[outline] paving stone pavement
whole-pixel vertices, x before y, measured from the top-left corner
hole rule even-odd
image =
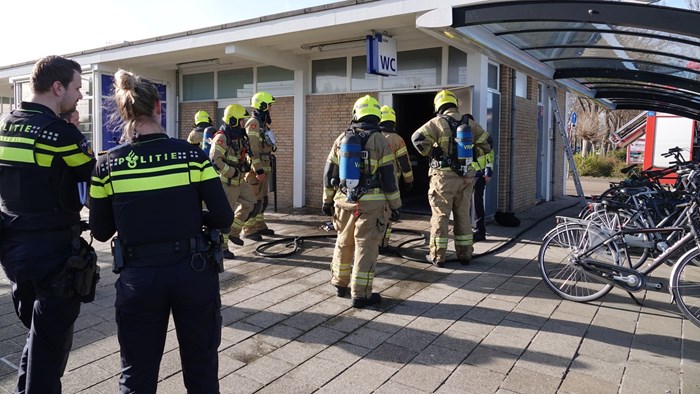
[[[219,373],[222,393],[540,393],[700,393],[700,329],[682,318],[665,291],[636,293],[642,307],[621,291],[615,290],[599,301],[583,304],[560,299],[542,284],[536,260],[541,238],[554,224],[554,215],[575,215],[579,208],[575,197],[563,197],[518,214],[523,223],[517,229],[488,224],[488,241],[476,244],[475,252],[480,255],[468,267],[453,263],[439,269],[423,262],[389,255],[380,255],[374,287],[385,299],[378,308],[352,309],[348,298],[338,298],[329,282],[333,238],[306,238],[298,252],[282,259],[255,255],[259,243],[249,243],[235,250],[237,259],[225,261],[226,271],[220,275],[223,323]],[[63,380],[64,393],[117,393],[119,370],[119,352],[114,315],[115,290],[108,244],[95,242],[102,274],[94,303],[84,304],[75,327],[74,344]],[[0,393],[12,392],[26,331],[14,314],[9,281],[0,275]],[[318,228],[326,219],[307,209],[267,214],[268,224],[279,233],[269,240],[290,236],[331,235]],[[159,393],[185,393],[172,320],[160,371]],[[395,229],[411,229],[428,235],[429,217],[405,215]],[[402,250],[405,256],[424,256],[425,241],[408,243]],[[400,232],[391,239],[395,246],[415,235]],[[670,271],[663,267],[654,276],[665,280]]]

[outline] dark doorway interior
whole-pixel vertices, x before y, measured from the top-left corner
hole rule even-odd
[[[429,160],[418,153],[411,142],[411,135],[421,126],[433,117],[433,99],[436,93],[420,93],[398,94],[393,95],[393,106],[396,112],[397,120],[397,131],[404,139],[410,156],[413,169],[414,181],[413,187],[410,193],[405,192],[403,181],[400,182],[402,199],[402,211],[408,213],[431,215],[431,210],[428,202],[427,195],[429,185],[428,176]]]

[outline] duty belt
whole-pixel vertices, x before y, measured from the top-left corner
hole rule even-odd
[[[191,250],[196,250],[197,240],[196,238],[179,239],[179,240],[130,246],[124,246],[124,263],[130,266],[137,266],[146,267],[161,266],[173,264],[174,261],[167,260],[156,262],[160,259],[151,259],[154,257],[164,257],[168,255],[183,255]]]

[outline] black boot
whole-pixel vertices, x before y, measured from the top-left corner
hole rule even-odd
[[[352,303],[353,308],[363,308],[363,307],[376,305],[380,303],[382,299],[381,295],[378,293],[373,293],[368,299],[367,297],[353,298]]]

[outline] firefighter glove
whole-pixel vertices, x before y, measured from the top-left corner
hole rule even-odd
[[[437,146],[438,147],[434,147],[431,153],[431,158],[438,160],[441,160],[443,155],[443,151],[441,147]]]
[[[400,209],[398,208],[391,210],[391,215],[389,219],[391,221],[395,222],[399,220],[400,216]]]
[[[324,202],[322,207],[322,211],[325,215],[330,216],[334,215],[333,214],[333,203],[328,202]]]

